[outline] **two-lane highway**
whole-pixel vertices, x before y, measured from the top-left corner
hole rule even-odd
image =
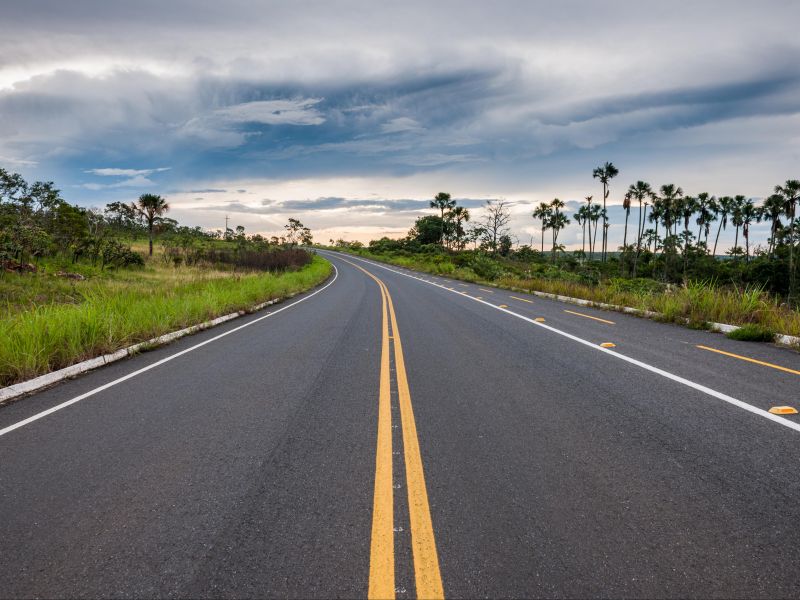
[[[328,252],[338,274],[325,289],[84,376],[0,409],[0,596],[147,596],[436,597],[786,597],[800,594],[800,502],[800,419],[766,413],[774,404],[800,404],[800,361],[797,354],[771,346],[741,344],[713,334],[428,276]]]

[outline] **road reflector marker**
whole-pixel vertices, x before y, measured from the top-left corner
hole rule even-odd
[[[605,342],[600,344],[600,346],[604,348],[612,348],[616,347],[616,344],[609,342]]]
[[[508,308],[508,305],[504,304],[502,304],[498,306],[500,307],[498,308]]]
[[[798,410],[792,407],[788,406],[774,406],[769,409],[769,413],[776,414],[782,415],[787,414],[798,414]]]
[[[545,319],[542,317],[538,317],[534,319],[537,322],[545,322]]]

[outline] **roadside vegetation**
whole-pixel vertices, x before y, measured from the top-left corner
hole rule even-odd
[[[135,205],[112,203],[103,211],[85,209],[65,202],[51,183],[28,184],[20,177],[0,169],[0,386],[8,385],[219,316],[311,288],[326,279],[332,270],[328,262],[297,247],[298,242],[311,242],[311,232],[295,219],[289,219],[284,237],[268,240],[258,235],[246,235],[243,227],[216,233],[182,226],[165,216],[170,207],[160,196],[143,195]]]
[[[688,323],[692,327],[706,327],[710,321],[750,326],[738,339],[772,339],[776,333],[800,336],[797,252],[800,222],[795,213],[800,196],[800,181],[790,180],[776,187],[762,202],[742,196],[718,198],[706,192],[689,197],[678,185],[666,184],[656,188],[640,180],[627,187],[624,198],[623,244],[612,251],[608,246],[608,200],[617,168],[609,162],[592,171],[600,187],[601,202],[588,195],[578,212],[567,216],[565,203],[558,199],[538,205],[531,215],[541,232],[541,246],[517,245],[510,228],[511,214],[506,201],[488,201],[478,219],[444,192],[430,202],[435,214],[419,217],[403,239],[376,239],[367,244],[330,239],[330,246],[393,264],[466,281],[483,283],[513,290],[545,292],[661,313],[663,320]],[[582,248],[568,252],[558,238],[572,222],[581,228]],[[733,228],[735,244],[721,256],[717,254],[720,232]],[[769,223],[769,237],[761,240],[752,239],[751,225],[763,221]]]

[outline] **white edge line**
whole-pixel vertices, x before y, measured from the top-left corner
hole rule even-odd
[[[254,324],[290,308],[316,295],[331,286],[338,277],[338,269],[333,265],[334,271],[334,278],[323,287],[291,303],[223,333],[176,353],[159,360],[153,363],[57,405],[4,428],[0,430],[0,437],[15,430],[78,402],[163,364],[208,344]]]
[[[620,353],[603,347],[553,327],[529,318],[508,309],[497,306],[489,302],[455,292],[462,297],[466,297],[490,307],[508,314],[567,338],[604,353],[694,389],[796,431],[800,432],[800,424],[791,421],[705,386]],[[400,275],[421,281],[445,290],[450,291],[447,287],[436,283],[428,282],[423,279],[362,258],[357,259],[374,266],[385,269]]]

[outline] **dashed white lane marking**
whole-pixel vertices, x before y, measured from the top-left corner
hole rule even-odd
[[[498,310],[576,342],[612,357],[629,363],[718,399],[756,415],[793,430],[800,432],[800,424],[770,413],[733,397],[631,357],[609,349],[601,347],[594,343],[525,316],[517,313],[507,308],[503,308],[476,297],[459,294],[461,296],[482,304],[493,309]],[[370,265],[387,270],[402,276],[418,280],[435,286],[446,291],[450,291],[447,287],[433,282],[428,282],[421,278],[365,259],[354,257]]]

